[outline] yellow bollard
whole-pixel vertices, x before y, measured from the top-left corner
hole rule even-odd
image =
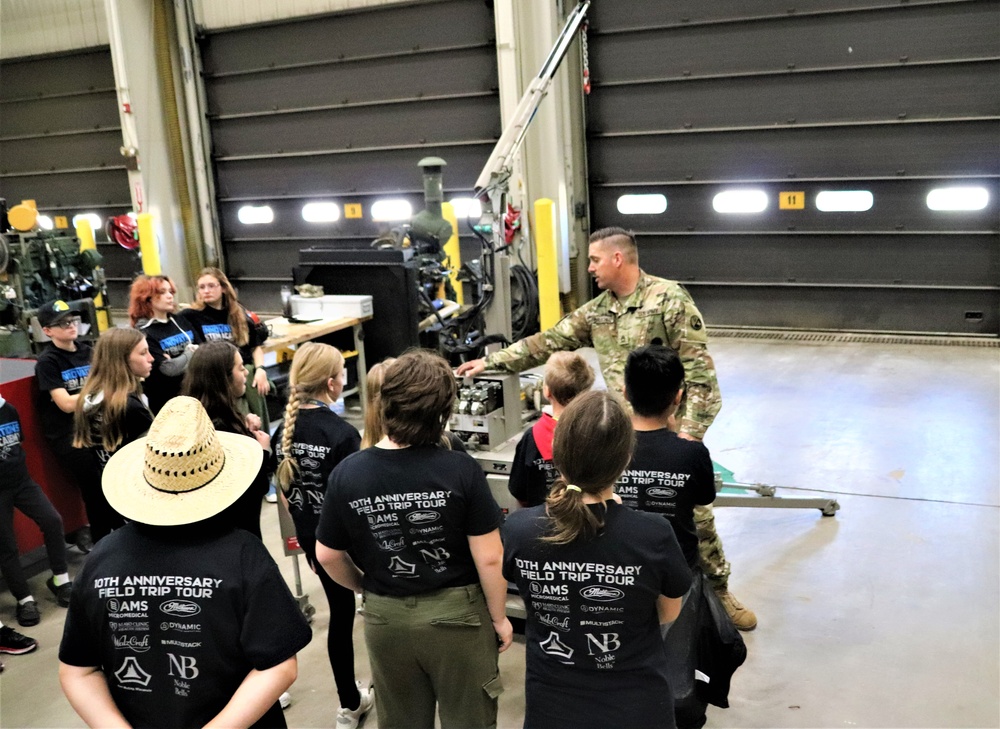
[[[162,275],[162,270],[158,246],[153,226],[153,221],[151,213],[138,213],[137,218],[137,223],[142,261],[143,271],[148,276]]]
[[[444,246],[444,251],[448,258],[448,263],[452,285],[455,291],[455,299],[458,304],[464,304],[464,299],[462,283],[458,279],[458,274],[461,267],[461,260],[458,231],[458,224],[453,205],[448,202],[442,202],[442,217],[452,225],[452,235]]]
[[[76,222],[75,227],[77,237],[80,241],[80,251],[91,250],[97,250],[96,241],[93,229],[89,221],[81,216]],[[104,307],[103,295],[99,292],[94,297],[94,305],[97,310],[97,319],[98,331],[104,331],[110,327],[110,323],[107,311]]]
[[[539,293],[539,315],[541,331],[545,331],[557,323],[562,316],[559,292],[558,263],[558,252],[556,236],[556,210],[554,200],[542,198],[536,201],[534,207],[534,231],[538,272],[537,274]]]

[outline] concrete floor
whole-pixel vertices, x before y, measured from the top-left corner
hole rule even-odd
[[[759,629],[745,636],[750,657],[734,678],[730,710],[709,709],[708,727],[1000,727],[1000,476],[1000,349],[886,344],[830,344],[717,338],[711,343],[726,404],[706,440],[716,460],[734,471],[739,480],[834,492],[842,508],[835,517],[823,518],[817,510],[719,508],[716,517],[733,570],[732,590],[759,615]],[[59,691],[55,668],[64,612],[49,597],[40,576],[32,582],[44,616],[41,625],[24,631],[41,641],[40,650],[25,656],[5,656],[6,670],[0,677],[0,727],[82,727]],[[300,678],[292,689],[294,702],[286,714],[290,727],[334,727],[337,703],[322,637],[327,618],[317,578],[306,571],[304,588],[316,598],[315,639],[300,655]],[[500,657],[507,690],[500,700],[500,727],[520,727],[523,708],[523,642]],[[280,556],[275,509],[265,504],[265,537],[291,583],[291,561]],[[369,676],[360,618],[356,628],[359,679]],[[12,597],[0,594],[0,617],[14,626]],[[795,490],[782,488],[778,495],[795,496]],[[374,716],[364,726],[378,727]]]

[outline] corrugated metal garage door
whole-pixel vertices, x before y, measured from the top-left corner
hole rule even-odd
[[[104,221],[110,216],[123,214],[131,210],[127,173],[120,154],[121,135],[110,50],[107,46],[64,54],[3,60],[0,68],[0,194],[11,206],[25,199],[34,199],[41,213],[53,217],[61,214],[71,219],[78,213],[95,213]],[[107,242],[102,230],[96,231],[100,251],[104,255],[112,306],[127,308],[127,288],[134,272],[142,269],[136,255]]]
[[[448,163],[444,173],[446,197],[468,195],[501,130],[493,17],[483,0],[449,0],[368,9],[273,24],[209,32],[202,45],[222,235],[227,268],[250,306],[273,311],[278,305],[279,282],[289,281],[300,248],[316,245],[366,247],[384,226],[372,221],[371,204],[379,198],[406,198],[417,212],[423,207],[422,178],[416,162],[428,155],[442,156]],[[304,222],[301,213],[303,205],[314,200],[361,206],[362,217],[321,224]],[[273,223],[245,226],[237,216],[242,206],[267,204],[274,210]],[[479,254],[472,237],[463,240],[463,257]]]
[[[706,3],[701,0],[633,0],[623,3],[595,0],[588,39],[594,89],[588,104],[588,151],[593,227],[618,224],[637,230],[645,270],[686,283],[710,323],[719,325],[996,334],[1000,331],[1000,123],[1000,3],[975,1],[879,3],[872,0],[823,0],[794,6],[789,2]],[[925,202],[930,189],[957,186],[985,187],[990,198],[983,210],[958,212],[931,211]],[[713,209],[714,195],[727,189],[764,191],[769,205],[759,214],[720,214]],[[815,203],[818,192],[866,189],[873,194],[873,206],[865,212],[821,212]],[[669,205],[663,214],[621,215],[616,206],[621,194],[665,194]]]

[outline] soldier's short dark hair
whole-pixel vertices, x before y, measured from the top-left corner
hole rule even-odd
[[[577,395],[590,389],[595,379],[595,374],[592,368],[581,355],[575,352],[556,352],[550,356],[545,366],[544,381],[549,390],[550,398],[563,406],[568,405]]]
[[[439,444],[445,424],[451,413],[457,390],[456,379],[449,365],[442,357],[428,350],[411,350],[400,356],[386,368],[380,398],[384,432],[396,444],[413,446]]]
[[[663,415],[670,407],[684,381],[684,368],[676,351],[670,347],[661,345],[647,345],[632,351],[627,358],[624,374],[626,397],[636,414],[645,417],[655,417]]]
[[[638,254],[637,241],[634,232],[615,226],[600,229],[591,234],[589,243],[606,242],[618,248],[623,254],[627,262],[635,264],[638,263]]]

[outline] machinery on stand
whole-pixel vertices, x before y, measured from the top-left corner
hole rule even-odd
[[[468,336],[462,343],[453,343],[451,351],[464,351],[477,357],[484,346],[521,339],[512,331],[510,279],[510,238],[508,234],[509,186],[513,162],[536,111],[547,93],[555,73],[584,21],[590,2],[586,0],[577,5],[568,17],[547,59],[521,99],[511,121],[507,126],[476,183],[475,193],[482,205],[483,215],[475,229],[482,240],[483,295],[476,307],[455,317],[459,321],[464,317],[481,317],[482,327],[468,327],[477,337]],[[459,401],[450,425],[475,452],[475,456],[485,470],[495,497],[504,509],[518,508],[506,490],[506,478],[510,471],[509,454],[495,452],[502,443],[494,434],[500,432],[500,420],[511,438],[522,428],[522,401],[530,402],[533,383],[527,381],[516,399],[504,397],[503,411],[491,408],[501,400],[495,395],[494,384],[516,376],[483,374],[461,382]],[[716,501],[717,505],[789,508],[817,508],[826,516],[833,516],[840,507],[835,500],[828,498],[784,498],[776,495],[776,486],[737,482],[730,471],[716,464],[717,487],[721,491]],[[474,414],[473,407],[484,412]]]
[[[40,228],[38,213],[33,201],[25,201],[7,210],[6,201],[0,200],[0,356],[23,357],[38,353],[47,341],[35,316],[36,310],[48,301],[61,298],[81,317],[80,338],[85,341],[95,341],[100,330],[112,324],[102,266],[102,257],[93,244],[93,235],[81,245],[81,239],[68,230],[66,224],[47,230]]]

